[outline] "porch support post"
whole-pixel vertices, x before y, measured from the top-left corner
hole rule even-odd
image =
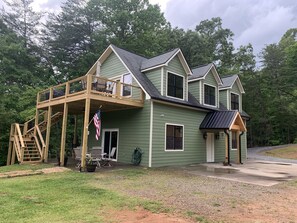
[[[12,152],[11,161],[11,165],[15,164],[15,158],[16,154],[15,147],[13,147]]]
[[[47,118],[47,123],[46,138],[46,145],[44,153],[44,162],[48,162],[48,156],[49,148],[50,138],[51,124],[52,108],[51,106],[48,107]]]
[[[224,130],[225,134],[226,134],[225,143],[225,163],[229,163],[227,164],[230,165],[230,136],[228,130]]]
[[[8,152],[7,159],[7,165],[10,165],[12,154],[12,144],[11,137],[10,135],[9,142]]]
[[[62,127],[61,141],[60,156],[60,165],[63,166],[64,166],[65,147],[66,141],[66,135],[67,125],[68,109],[68,105],[69,104],[65,103],[64,104],[63,120]]]
[[[35,122],[34,129],[34,136],[36,136],[36,130],[35,126],[39,124],[39,110],[36,108]]]
[[[85,111],[84,118],[83,135],[83,143],[82,147],[81,162],[81,166],[84,170],[85,169],[86,163],[86,156],[88,141],[88,125],[89,121],[90,105],[90,99],[91,98],[87,97],[85,103]]]

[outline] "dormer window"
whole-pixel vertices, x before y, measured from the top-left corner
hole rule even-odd
[[[167,75],[167,96],[183,99],[184,97],[184,77],[168,72]]]
[[[204,104],[210,105],[212,106],[216,106],[216,88],[212,86],[205,84],[204,87]]]
[[[231,94],[231,110],[239,110],[239,95],[232,93]]]

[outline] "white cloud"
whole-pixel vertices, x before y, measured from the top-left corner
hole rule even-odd
[[[297,0],[260,0],[206,0],[170,0],[165,11],[165,17],[173,24],[171,25],[187,29],[194,29],[196,25],[200,23],[200,21],[214,17],[221,17],[223,21],[223,28],[229,28],[235,34],[234,39],[234,43],[235,47],[252,43],[257,54],[265,45],[279,41],[282,35],[290,28],[297,27]]]

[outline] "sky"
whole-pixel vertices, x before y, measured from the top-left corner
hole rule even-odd
[[[233,40],[235,48],[237,48],[241,45],[246,45],[249,43],[253,44],[255,54],[258,55],[265,45],[278,42],[284,33],[290,28],[297,28],[297,0],[148,0],[153,4],[159,4],[162,12],[164,12],[165,18],[171,23],[173,27],[177,27],[185,29],[193,29],[203,20],[210,19],[213,17],[221,17],[223,22],[223,27],[231,30],[234,34]],[[32,7],[38,11],[42,10],[52,12],[59,11],[61,3],[66,0],[34,0]],[[0,0],[0,6],[3,5],[3,0]]]

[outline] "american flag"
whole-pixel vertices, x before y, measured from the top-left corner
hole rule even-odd
[[[94,123],[96,130],[96,136],[95,134],[96,140],[99,140],[101,128],[101,114],[100,109],[96,114],[95,112],[94,119]]]

